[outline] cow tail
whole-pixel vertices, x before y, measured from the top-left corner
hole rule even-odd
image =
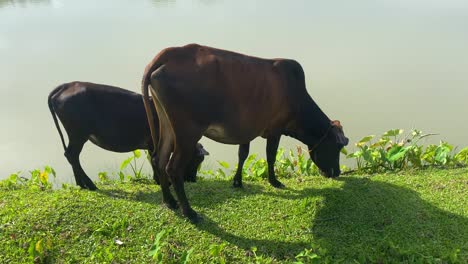
[[[157,55],[150,64],[148,64],[145,70],[142,80],[142,88],[141,86],[143,96],[144,104],[145,109],[150,129],[151,133],[151,137],[153,142],[153,155],[157,151],[158,141],[158,137],[159,131],[156,130],[154,123],[155,118],[152,109],[154,106],[150,100],[149,93],[148,91],[150,82],[151,74],[156,70],[163,65],[161,58],[161,56]]]
[[[59,86],[52,91],[51,92],[48,97],[48,105],[54,121],[56,127],[60,136],[64,149],[65,152],[67,148],[65,142],[64,137],[59,125],[57,117],[55,112],[54,107],[53,97],[67,87],[66,84],[63,84]]]

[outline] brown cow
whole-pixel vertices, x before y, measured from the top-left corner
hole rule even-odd
[[[198,219],[197,213],[190,207],[184,190],[183,173],[193,154],[196,144],[203,135],[221,143],[245,145],[258,136],[264,137],[270,142],[267,155],[269,160],[274,159],[279,138],[283,134],[296,138],[308,146],[311,158],[323,173],[329,177],[336,177],[340,174],[339,163],[340,151],[348,142],[338,121],[331,121],[311,98],[306,89],[303,69],[297,61],[285,59],[264,59],[195,44],[185,46],[168,48],[160,52],[146,67],[142,81],[142,92],[153,139],[158,138],[157,125],[153,121],[148,91],[149,84],[159,118],[159,141],[156,147],[158,156],[153,158],[159,168],[168,174],[161,173],[161,185],[164,203],[171,208],[177,208],[177,203],[169,191],[169,178],[172,182],[184,215],[194,222]]]
[[[153,150],[153,145],[142,97],[141,95],[121,88],[107,85],[84,82],[72,82],[60,85],[49,94],[48,101],[49,108],[62,141],[66,157],[72,167],[77,185],[83,188],[93,190],[97,189],[95,185],[82,169],[79,158],[83,145],[89,140],[101,148],[116,152],[127,152],[139,149]],[[198,165],[204,160],[204,155],[208,154],[199,143],[185,174],[185,181],[195,182]],[[59,117],[68,135],[69,140],[68,147],[65,143],[56,115]],[[159,183],[156,167],[153,166],[154,180]],[[157,124],[157,116],[153,107],[154,118],[153,122]]]

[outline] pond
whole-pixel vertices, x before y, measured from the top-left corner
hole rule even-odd
[[[78,80],[114,85],[138,92],[144,67],[164,47],[198,43],[267,58],[279,57],[295,59],[301,63],[305,71],[307,88],[314,99],[329,117],[341,120],[352,143],[369,134],[380,134],[391,128],[417,129],[439,134],[430,140],[437,141],[442,139],[461,147],[468,145],[467,135],[468,127],[468,2],[459,0],[434,1],[408,0],[351,1],[347,2],[305,0],[289,1],[263,0],[259,1],[197,0],[150,1],[110,0],[97,1],[47,0],[0,0],[0,119],[2,123],[0,131],[0,179],[20,170],[24,171],[45,165],[51,165],[56,169],[62,182],[74,183],[71,169],[63,155],[63,149],[46,103],[49,92],[61,83]],[[117,172],[120,162],[130,154],[109,153],[88,142],[83,151],[81,160],[86,171],[95,178],[99,171]],[[234,164],[237,159],[237,146],[223,145],[204,138],[202,142],[211,154],[204,166],[217,166],[216,160],[224,160]],[[264,157],[265,141],[257,138],[250,150]],[[283,136],[281,144],[284,148],[294,148],[300,142]]]

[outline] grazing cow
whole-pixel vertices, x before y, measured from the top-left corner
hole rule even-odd
[[[141,95],[121,88],[106,85],[83,82],[73,82],[60,85],[49,94],[48,104],[57,129],[60,135],[65,152],[65,156],[71,165],[77,185],[83,188],[93,190],[98,189],[81,167],[79,156],[84,144],[89,140],[103,149],[116,152],[127,152],[139,149],[147,149],[153,153],[153,145],[147,117]],[[198,165],[204,160],[204,155],[208,154],[199,143],[186,170],[185,180],[195,182]],[[57,115],[62,123],[68,135],[69,143],[67,148],[57,119]],[[153,166],[155,182],[159,183],[157,169]],[[153,107],[153,123],[158,124],[156,112]]]
[[[161,185],[164,203],[171,208],[177,208],[177,203],[171,194],[169,188],[169,179],[173,185],[184,215],[194,222],[198,220],[197,214],[190,206],[186,197],[183,180],[184,168],[189,164],[197,143],[203,135],[221,143],[246,145],[258,135],[267,139],[267,159],[273,164],[280,136],[284,134],[296,138],[308,146],[311,158],[325,176],[336,177],[340,175],[339,160],[340,151],[348,142],[338,121],[331,121],[313,100],[306,90],[304,73],[300,64],[294,60],[282,59],[264,59],[195,44],[185,46],[168,48],[161,51],[146,67],[142,81],[142,89],[145,106],[157,155],[152,160],[161,171]],[[159,117],[159,127],[153,120],[152,104],[154,104]],[[153,102],[149,100],[148,88],[152,92]],[[272,166],[268,168],[273,171]]]

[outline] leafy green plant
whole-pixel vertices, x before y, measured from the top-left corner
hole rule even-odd
[[[258,264],[262,264],[269,263],[273,262],[271,260],[264,257],[264,256],[257,253],[258,250],[257,247],[251,247],[250,253],[251,252],[255,262],[253,263]]]
[[[97,234],[107,237],[114,237],[118,235],[123,231],[129,226],[128,220],[126,218],[116,219],[113,223],[110,223],[102,219],[100,219],[102,224],[100,227],[95,230],[94,229],[93,235],[99,235]]]
[[[298,146],[295,153],[292,149],[286,155],[286,151],[282,148],[278,149],[275,160],[275,174],[280,178],[289,178],[297,176],[305,176],[318,175],[318,169],[317,167],[308,156],[308,151],[304,150]],[[252,154],[247,157],[244,163],[242,175],[243,174],[245,179],[253,181],[260,180],[268,178],[268,164],[266,160],[262,158],[257,158],[257,154]]]
[[[56,178],[56,172],[52,167],[48,166],[44,166],[44,169],[36,169],[29,171],[30,175],[30,178],[28,178],[21,176],[22,172],[21,171],[14,173],[10,174],[9,177],[4,180],[0,181],[0,188],[11,189],[16,189],[22,186],[25,186],[33,188],[38,188],[41,190],[45,190],[53,188],[53,184],[50,180],[50,176]]]
[[[460,165],[464,166],[468,165],[468,147],[465,147],[457,153],[454,157],[455,162],[456,162]]]
[[[31,186],[36,186],[40,188],[42,190],[46,189],[50,189],[52,188],[52,184],[49,180],[49,175],[51,175],[55,178],[56,177],[56,173],[54,169],[53,168],[49,166],[45,166],[43,170],[37,169],[30,171],[31,178],[27,183]]]
[[[226,264],[226,260],[223,254],[223,250],[226,246],[227,244],[223,242],[224,243],[218,244],[211,244],[209,247],[209,252],[211,256],[211,259],[212,263]]]
[[[190,250],[183,251],[181,256],[180,259],[179,263],[184,264],[190,263],[190,258],[194,250],[193,248],[188,249]]]
[[[323,248],[317,243],[312,243],[311,247],[310,248],[306,248],[299,253],[295,256],[295,264],[314,263],[330,263],[334,262],[330,259],[327,249]]]
[[[94,252],[92,254],[90,258],[92,261],[102,263],[112,263],[113,259],[114,259],[114,255],[111,251],[111,247],[110,245],[102,247],[102,246],[96,248]]]
[[[123,161],[120,166],[120,170],[118,174],[120,181],[123,182],[125,181],[125,178],[139,180],[146,179],[146,177],[142,174],[142,170],[144,165],[146,161],[146,159],[142,159],[144,160],[140,162],[138,162],[142,156],[141,151],[139,150],[134,150],[131,156]],[[129,165],[132,174],[127,174],[127,178],[124,171]],[[148,156],[147,154],[146,157]]]
[[[148,251],[148,256],[153,257],[151,258],[157,262],[155,263],[163,263],[163,255],[162,251],[163,249],[167,244],[168,243],[164,240],[166,239],[168,235],[168,231],[166,230],[161,230],[156,236],[154,239],[153,245],[151,247],[149,253]]]
[[[227,176],[226,169],[227,171],[230,167],[229,163],[228,163],[224,161],[217,161],[221,168],[215,169],[217,170],[208,169],[204,170],[200,169],[201,167],[201,163],[199,166],[197,170],[199,173],[209,178],[220,179],[225,179]]]
[[[110,180],[107,172],[100,172],[98,173],[98,177],[100,181],[100,182],[105,183],[109,181]]]
[[[31,240],[29,244],[28,252],[29,256],[34,263],[45,263],[48,256],[49,251],[52,249],[52,241],[50,237],[47,236],[37,240]]]
[[[24,179],[20,177],[21,172],[18,172],[10,174],[10,176],[0,182],[0,188],[9,189],[9,190],[18,188],[19,187],[24,184],[25,180]]]
[[[309,152],[301,147],[297,145],[296,150],[296,154],[291,150],[289,150],[289,156],[287,157],[283,155],[276,157],[276,162],[281,165],[278,168],[278,174],[290,175],[297,176],[295,175],[305,176],[309,176],[318,175],[319,173],[317,166],[313,163],[309,156]],[[282,148],[279,152],[276,154],[281,154]],[[284,170],[280,169],[284,168]]]
[[[463,150],[458,154],[454,156],[453,151],[453,146],[442,140],[438,146],[432,144],[425,147],[420,143],[421,140],[435,134],[424,134],[418,130],[412,130],[408,135],[403,135],[403,129],[396,129],[385,132],[380,138],[376,139],[374,135],[370,135],[363,138],[355,144],[358,150],[346,156],[356,160],[357,171],[361,172],[372,173],[401,170],[407,168],[422,168],[430,166],[444,166],[467,165],[466,160],[468,157],[468,151]]]

